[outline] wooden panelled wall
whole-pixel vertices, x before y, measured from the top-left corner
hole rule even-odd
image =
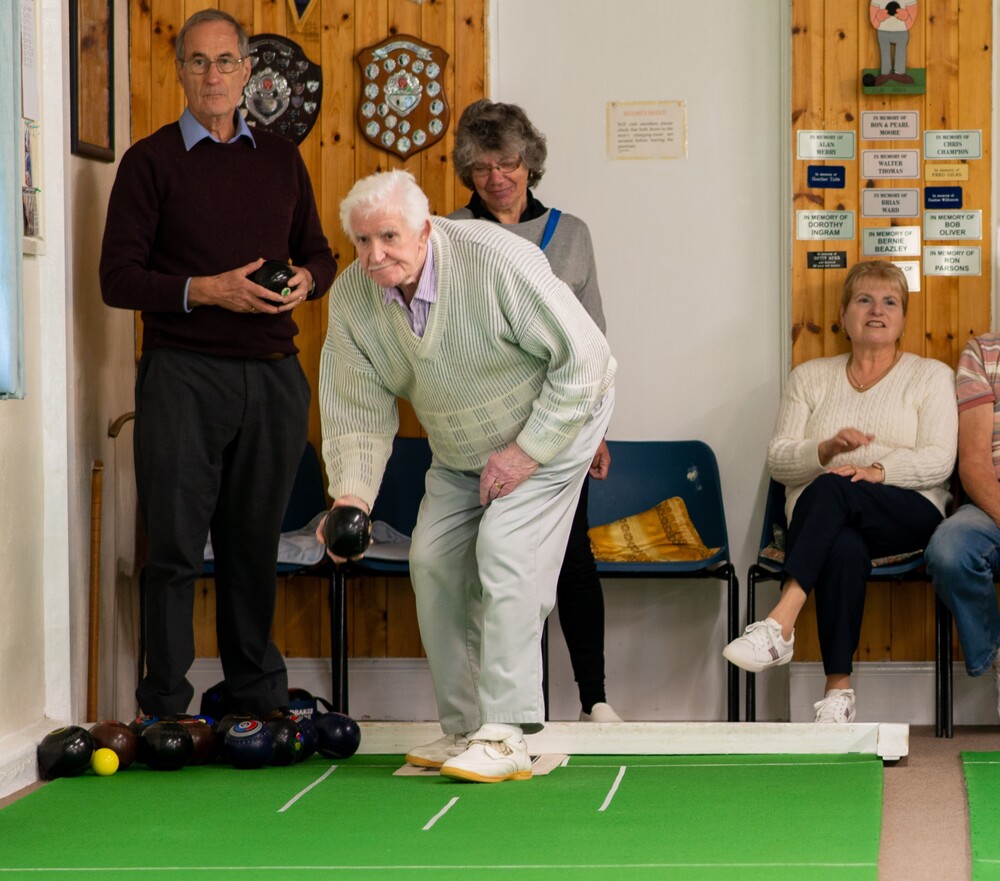
[[[839,301],[845,270],[807,269],[807,251],[846,250],[848,267],[862,258],[860,240],[862,228],[922,223],[920,219],[861,218],[861,193],[866,187],[919,189],[922,210],[924,180],[862,179],[860,151],[918,149],[924,174],[933,163],[923,163],[922,133],[926,130],[976,130],[982,133],[983,158],[967,161],[968,180],[934,182],[963,188],[963,210],[982,210],[982,240],[955,242],[982,249],[982,275],[977,277],[922,277],[920,291],[910,296],[903,350],[939,359],[953,367],[970,336],[990,330],[992,253],[991,195],[992,191],[992,3],[981,0],[918,0],[918,20],[910,32],[906,66],[926,69],[926,95],[863,95],[861,70],[880,67],[876,32],[869,20],[869,3],[862,0],[793,0],[792,31],[793,62],[792,101],[793,210],[854,210],[857,232],[854,241],[793,241],[792,312],[793,364],[846,351],[849,347],[839,327]],[[932,590],[925,584],[870,584],[857,660],[925,660],[934,658],[934,603]],[[856,131],[856,160],[827,163],[846,166],[845,189],[810,189],[805,168],[817,161],[795,159],[797,132],[801,130]],[[921,140],[862,141],[860,123],[862,111],[904,111],[919,111]],[[796,660],[820,660],[811,603],[798,625]]]
[[[412,172],[421,184],[435,214],[446,214],[467,201],[468,192],[454,174],[450,154],[454,145],[453,134],[461,109],[485,95],[485,0],[314,0],[300,18],[291,0],[129,0],[132,137],[136,141],[179,117],[185,100],[174,70],[174,40],[186,17],[201,9],[215,6],[235,16],[251,34],[280,34],[300,45],[308,58],[323,68],[323,94],[320,118],[300,147],[311,176],[325,230],[342,270],[354,259],[354,249],[339,227],[339,203],[356,180],[374,171],[402,167]],[[410,34],[449,53],[443,86],[451,105],[452,121],[445,139],[404,161],[373,146],[356,132],[355,111],[360,79],[354,56],[358,51],[395,34]],[[422,655],[410,585],[407,579],[352,580],[348,606],[351,654],[357,657],[416,657]],[[325,579],[308,578],[280,579],[274,639],[287,657],[329,657],[329,618]],[[300,359],[314,389],[318,388],[318,360],[326,331],[328,299],[298,307]],[[195,616],[197,655],[202,658],[216,655],[213,584],[199,581],[199,601]],[[419,435],[422,430],[407,404],[401,408],[401,435]],[[314,399],[310,417],[309,438],[320,449],[319,412]],[[210,236],[216,206],[206,206],[206,216],[199,221]]]

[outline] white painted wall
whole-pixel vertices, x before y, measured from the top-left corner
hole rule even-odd
[[[68,51],[67,6],[62,0],[35,0],[37,51],[42,112],[36,172],[39,180],[44,240],[24,258],[26,393],[23,401],[0,401],[0,716],[0,796],[23,785],[35,776],[34,746],[41,734],[68,721],[85,721],[90,533],[91,469],[95,459],[105,462],[104,522],[113,524],[115,493],[131,486],[130,433],[126,433],[126,481],[115,481],[115,446],[106,435],[109,420],[131,406],[134,351],[131,313],[111,314],[100,301],[96,269],[108,195],[115,166],[69,155]],[[133,561],[116,561],[115,541],[104,541],[103,651],[110,656],[122,625],[131,639],[130,620],[114,614],[120,575]],[[129,137],[127,1],[116,4],[116,115],[118,156]],[[107,664],[99,715],[115,715],[114,664]],[[123,507],[127,517],[134,508],[126,497]]]
[[[594,239],[610,344],[619,362],[616,410],[608,436],[617,439],[705,439],[720,460],[731,545],[742,583],[757,549],[765,454],[785,370],[786,194],[783,159],[787,124],[786,70],[788,24],[786,3],[757,1],[727,5],[725,15],[706,19],[704,6],[680,0],[620,0],[615,4],[586,0],[492,0],[490,12],[490,98],[520,104],[548,140],[547,172],[536,192],[542,201],[584,218]],[[609,700],[629,719],[724,719],[724,665],[719,653],[726,637],[722,592],[704,581],[606,584]],[[688,158],[669,161],[611,161],[606,150],[607,102],[682,100],[687,106]],[[572,683],[567,660],[561,669],[558,638],[554,639],[553,676]],[[563,713],[574,711],[571,688]]]

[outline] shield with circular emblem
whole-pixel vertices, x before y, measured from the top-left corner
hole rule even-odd
[[[319,115],[322,95],[322,75],[320,67],[307,58],[300,46],[287,38],[274,34],[263,34],[250,38],[251,76],[245,88],[240,110],[251,128],[277,134],[299,144],[305,139]]]
[[[445,68],[449,55],[440,47],[425,43],[411,35],[395,35],[358,52],[355,59],[361,71],[361,95],[358,103],[357,120],[363,136],[376,147],[406,158],[431,146],[444,136],[450,121],[450,109],[443,85]]]

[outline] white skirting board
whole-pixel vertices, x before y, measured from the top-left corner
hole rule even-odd
[[[542,732],[527,738],[533,753],[601,754],[677,754],[874,753],[888,760],[908,754],[908,726],[872,723],[844,726],[818,726],[811,724],[691,722],[632,722],[621,724],[599,724],[553,721]],[[441,737],[427,664],[423,659],[352,659],[349,665],[349,707],[351,715],[362,724],[362,753],[405,753],[408,748]],[[290,685],[326,698],[330,693],[329,663],[319,659],[287,659]],[[196,713],[201,692],[221,679],[221,669],[216,659],[198,659],[189,675],[197,693],[191,709]]]
[[[854,665],[851,682],[856,694],[857,721],[899,722],[914,725],[933,725],[935,721],[935,675],[933,662],[861,662]],[[974,678],[968,676],[962,663],[954,663],[953,668],[953,694],[954,721],[956,725],[998,725],[997,694],[993,676],[989,674]],[[813,703],[822,698],[825,678],[821,662],[793,662],[789,667],[790,721],[795,722],[811,722],[814,716]]]
[[[436,720],[437,714],[429,671],[425,659],[351,659],[349,666],[349,709],[358,721],[373,720],[412,722]],[[857,721],[892,722],[919,725],[934,725],[934,664],[930,662],[862,662],[855,665],[852,681],[857,693]],[[998,725],[997,694],[991,675],[970,679],[961,662],[953,665],[954,697],[954,720],[957,725]],[[796,662],[783,669],[757,675],[758,691],[767,676],[788,676],[790,693],[788,715],[783,717],[793,722],[812,722],[814,702],[822,698],[824,677],[821,663]],[[328,659],[287,658],[290,685],[329,699],[332,693]],[[190,712],[198,712],[202,692],[223,678],[219,659],[197,659],[188,677],[196,689]],[[621,687],[613,702],[624,717],[649,721],[675,721],[647,711]],[[554,704],[578,711],[571,700],[554,700]],[[572,720],[570,711],[552,714],[554,720]]]
[[[827,725],[783,723],[662,722],[589,723],[573,722],[551,722],[540,732],[526,737],[531,755],[556,753],[570,755],[713,755],[788,754],[875,754],[887,762],[908,755],[909,725],[893,723],[868,723],[844,725]],[[441,736],[441,728],[435,723],[363,722],[360,754],[401,754],[416,745],[429,742]]]
[[[351,715],[359,721],[374,719],[411,722],[435,720],[438,716],[428,665],[425,659],[394,658],[358,659],[349,661],[348,705]],[[332,693],[330,664],[328,659],[301,658],[286,658],[289,686],[306,690],[315,696],[330,700]],[[201,693],[223,679],[221,664],[217,658],[198,658],[187,675],[196,692],[188,712],[196,713],[200,710]]]
[[[37,758],[36,753],[38,745],[47,733],[68,724],[47,719],[41,721],[0,738],[0,797],[4,797],[20,790],[38,780]]]

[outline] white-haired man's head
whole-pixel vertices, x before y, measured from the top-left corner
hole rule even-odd
[[[395,170],[371,175],[357,182],[341,203],[341,223],[356,247],[358,262],[366,274],[382,288],[399,288],[408,303],[415,293],[426,258],[431,227],[429,202],[410,172]]]
[[[428,199],[410,172],[398,169],[385,172],[374,173],[356,182],[340,205],[340,216],[342,227],[351,239],[355,239],[354,228],[355,218],[359,219],[376,214],[396,214],[415,232],[422,230],[431,217]]]

